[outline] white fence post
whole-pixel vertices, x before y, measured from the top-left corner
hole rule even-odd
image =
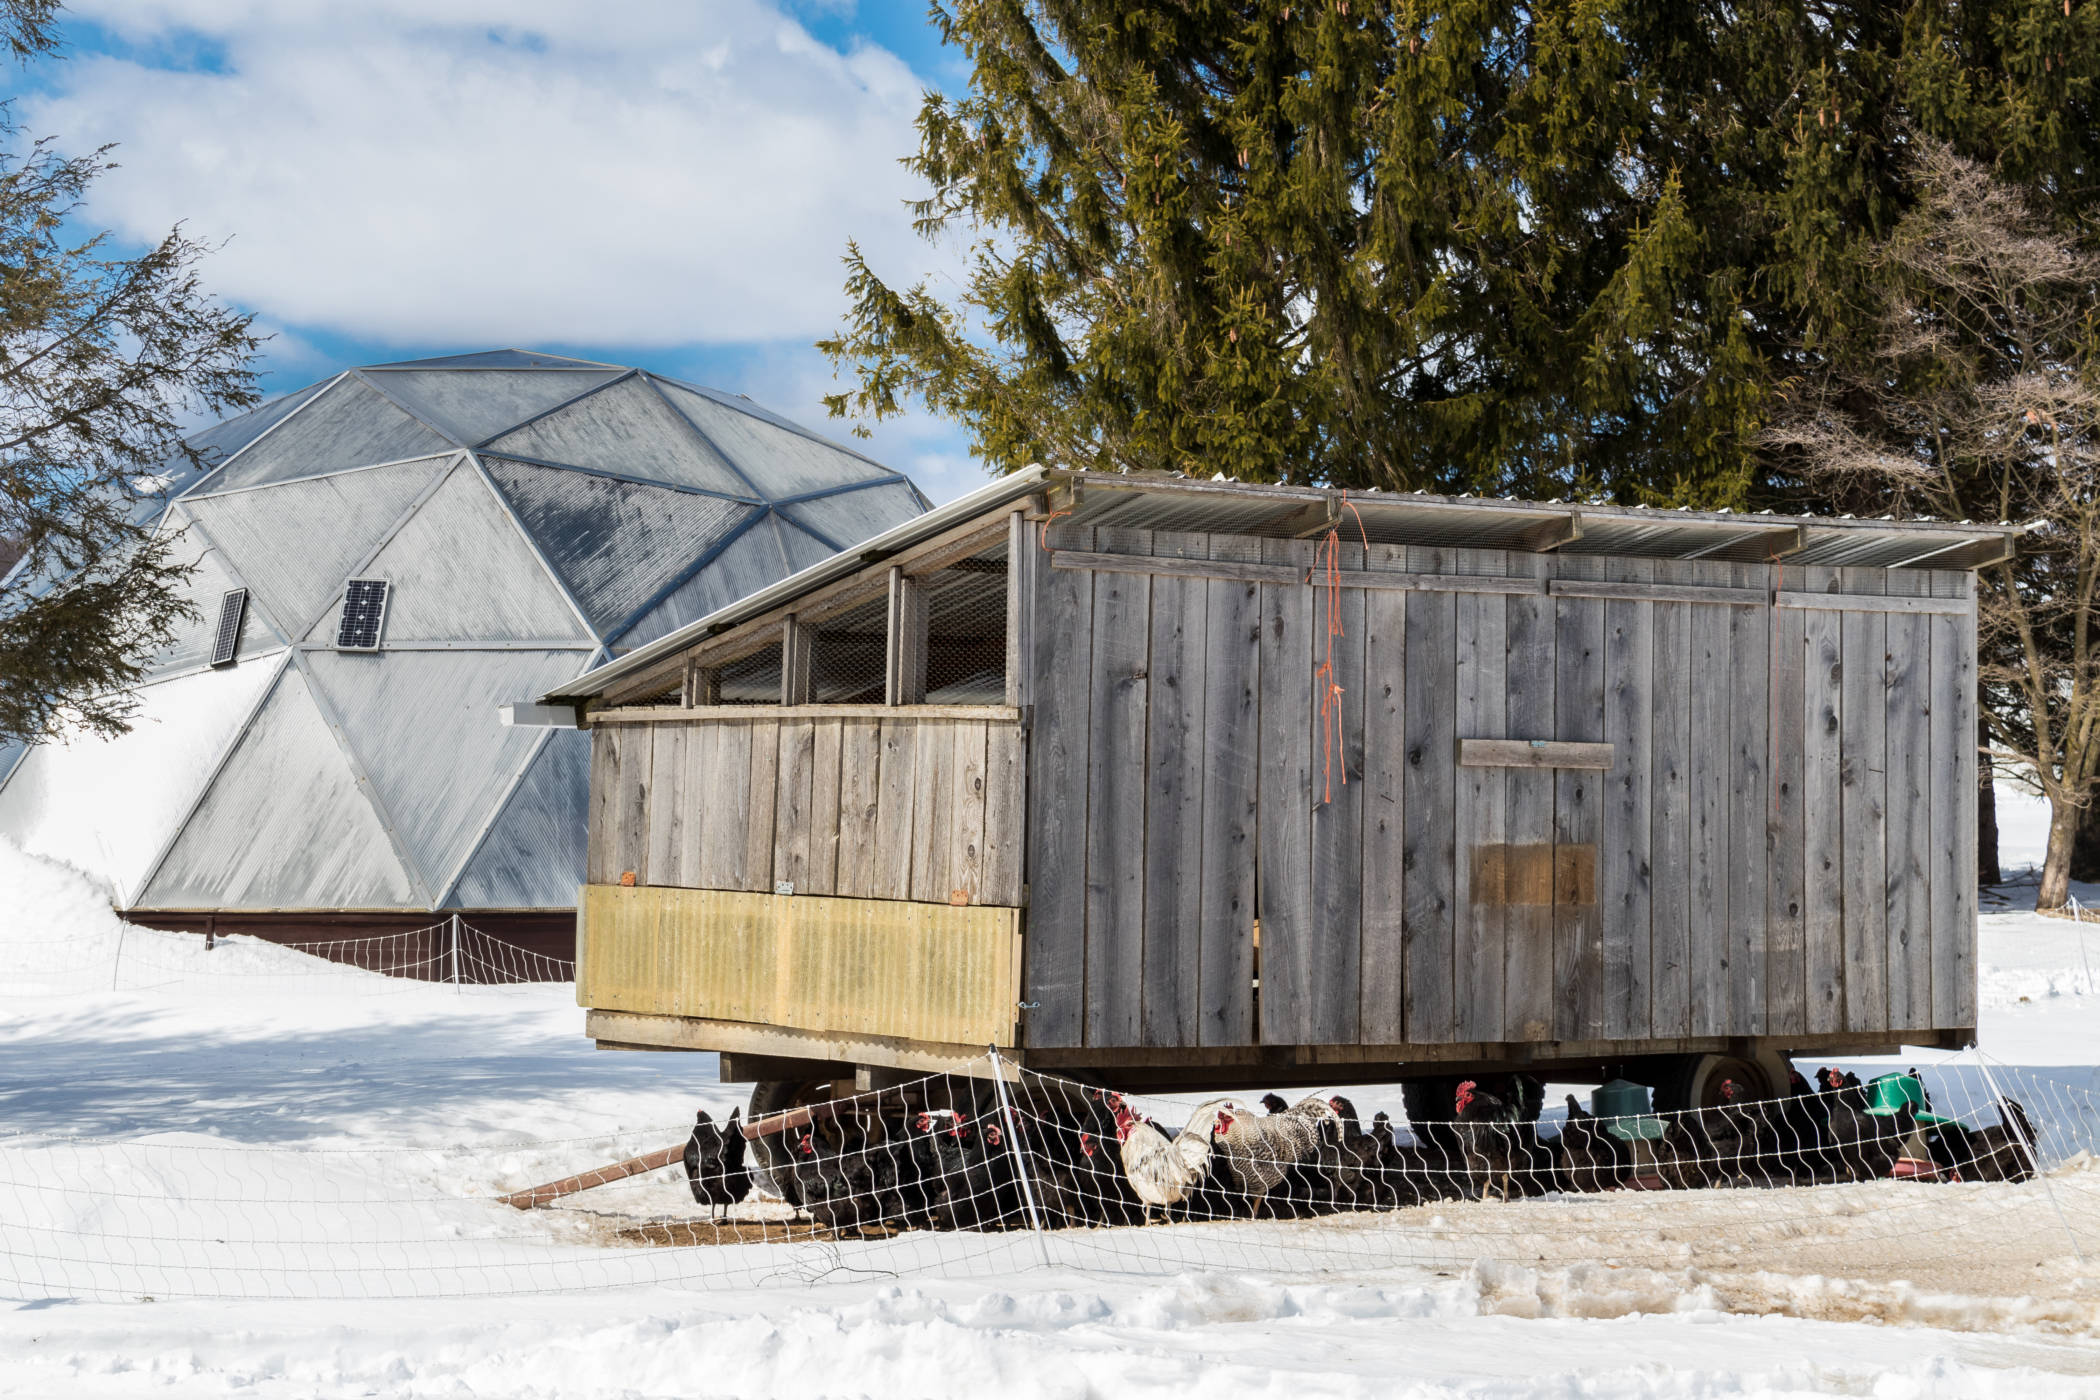
[[[460,960],[460,938],[461,924],[459,916],[455,913],[448,922],[450,939],[449,960],[449,979],[457,988],[461,983]]]
[[[1007,1091],[1004,1070],[1005,1066],[996,1045],[988,1046],[996,1094],[1006,1128],[1008,1148],[1015,1161],[1032,1233],[1037,1244],[1041,1263],[1047,1268],[1051,1263],[1044,1231],[1028,1165],[1026,1152],[1022,1149],[1020,1124]]]

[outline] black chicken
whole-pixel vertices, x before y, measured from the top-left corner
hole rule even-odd
[[[1534,1126],[1523,1119],[1523,1076],[1504,1076],[1506,1093],[1484,1088],[1480,1080],[1462,1080],[1454,1095],[1454,1120],[1461,1147],[1463,1170],[1469,1196],[1484,1199],[1491,1195],[1506,1200],[1535,1188],[1541,1167],[1550,1177],[1550,1163],[1539,1150]]]
[[[1831,1154],[1835,1157],[1841,1177],[1852,1180],[1873,1180],[1889,1176],[1906,1140],[1916,1127],[1915,1112],[1906,1102],[1894,1114],[1878,1115],[1867,1112],[1867,1093],[1856,1075],[1826,1068],[1818,1072],[1829,1103],[1828,1134]]]
[[[1557,1175],[1563,1188],[1570,1191],[1587,1192],[1610,1190],[1622,1185],[1631,1166],[1630,1154],[1625,1144],[1605,1129],[1594,1114],[1584,1111],[1572,1093],[1566,1096],[1568,1119],[1555,1143]]]
[[[2025,1181],[2034,1176],[2036,1171],[2035,1132],[2029,1115],[2019,1101],[2006,1099],[1998,1125],[1975,1131],[1970,1137],[1971,1165],[1965,1174],[1976,1180],[1999,1181]]]
[[[742,1131],[739,1108],[733,1108],[725,1125],[716,1125],[704,1109],[697,1114],[696,1124],[683,1153],[684,1170],[695,1202],[709,1207],[711,1220],[743,1201],[752,1185],[752,1174],[746,1163],[747,1142]]]

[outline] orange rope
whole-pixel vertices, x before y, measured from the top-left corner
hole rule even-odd
[[[1075,507],[1061,511],[1053,512],[1045,517],[1039,524],[1039,547],[1046,553],[1054,552],[1047,542],[1047,532],[1049,524],[1057,518],[1073,514]]]

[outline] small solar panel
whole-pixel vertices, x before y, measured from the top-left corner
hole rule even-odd
[[[348,582],[336,640],[338,650],[378,651],[389,592],[388,580],[352,579]]]
[[[236,660],[248,593],[245,588],[236,588],[223,593],[210,664],[214,668],[232,666]]]

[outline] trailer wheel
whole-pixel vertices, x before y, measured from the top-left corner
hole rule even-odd
[[[1648,1067],[1648,1081],[1653,1091],[1653,1104],[1657,1113],[1716,1107],[1723,1102],[1721,1085],[1732,1079],[1745,1093],[1741,1096],[1756,1100],[1775,1098],[1785,1094],[1790,1087],[1788,1059],[1777,1051],[1764,1051],[1751,1056],[1708,1054],[1660,1057]]]
[[[832,1096],[830,1081],[822,1080],[786,1080],[782,1081],[759,1081],[754,1085],[745,1119],[747,1123],[766,1116],[825,1101]],[[759,1187],[781,1197],[798,1209],[802,1204],[793,1174],[786,1169],[787,1161],[780,1134],[767,1134],[750,1139],[751,1166]]]

